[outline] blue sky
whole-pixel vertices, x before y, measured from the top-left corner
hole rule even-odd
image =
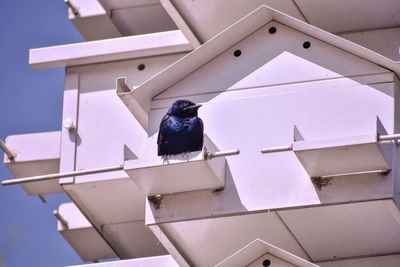
[[[62,0],[43,0],[39,1],[25,0],[0,1],[0,9],[3,13],[0,17],[0,127],[0,137],[4,140],[7,135],[61,130],[62,103],[64,79],[64,68],[44,70],[32,70],[28,63],[29,49],[84,41],[67,17],[67,8]],[[78,264],[82,263],[79,257],[59,233],[56,229],[56,221],[51,212],[58,207],[60,203],[68,201],[67,197],[62,195],[48,196],[48,203],[43,205],[37,197],[29,197],[20,186],[0,187],[0,267],[8,266],[60,266]],[[11,179],[12,175],[1,162],[0,167],[0,180]]]

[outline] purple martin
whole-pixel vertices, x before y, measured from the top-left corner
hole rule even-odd
[[[170,155],[174,155],[202,150],[203,144],[203,134],[204,128],[202,120],[198,116],[197,112],[201,105],[188,100],[176,100],[161,121],[158,136],[158,156],[166,157]]]

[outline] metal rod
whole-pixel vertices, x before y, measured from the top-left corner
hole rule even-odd
[[[68,221],[63,217],[62,216],[56,209],[55,211],[54,209],[53,214],[60,222],[64,227],[64,228],[68,229]]]
[[[0,140],[0,146],[7,156],[9,160],[13,160],[16,156],[5,144],[1,138]]]
[[[92,174],[107,172],[122,170],[123,170],[123,165],[117,165],[119,166],[115,166],[102,168],[86,170],[76,171],[72,172],[60,173],[52,174],[37,176],[22,178],[7,180],[3,181],[2,184],[3,186],[32,182],[48,180],[62,178],[74,176],[78,176]]]
[[[293,149],[292,145],[288,146],[282,146],[267,148],[262,148],[261,153],[271,153],[278,152],[291,151]]]
[[[398,141],[400,138],[400,134],[394,134],[392,135],[382,135],[378,136],[378,141]]]
[[[314,178],[329,178],[345,176],[356,175],[374,174],[375,173],[383,175],[389,174],[390,170],[373,170],[371,171],[362,171],[358,172],[344,173],[341,174],[325,175],[317,177],[311,177]]]
[[[236,155],[240,154],[240,150],[238,149],[231,149],[233,150],[228,150],[213,152],[206,153],[206,159],[211,159],[216,157],[220,157]]]
[[[44,195],[38,195],[38,196],[42,203],[47,203],[47,200]]]
[[[80,15],[78,9],[69,1],[71,0],[64,0],[64,3],[70,8],[72,12],[75,16],[79,16]]]

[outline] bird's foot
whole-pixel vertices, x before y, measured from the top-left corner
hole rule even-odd
[[[164,155],[160,158],[162,158],[163,164],[164,165],[165,164],[169,164],[169,156],[168,155]]]

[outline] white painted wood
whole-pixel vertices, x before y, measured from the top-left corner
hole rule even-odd
[[[366,136],[346,137],[335,139],[324,139],[313,141],[302,141],[293,143],[293,151],[311,178],[312,177],[318,177],[370,171],[387,170],[391,168],[388,162],[386,161],[382,151],[380,150],[376,135],[364,135]]]
[[[271,266],[286,267],[294,266],[303,267],[318,267],[318,266],[305,260],[290,253],[268,243],[260,239],[256,239],[251,242],[224,260],[216,265],[216,267],[248,266],[249,267],[263,266],[262,263],[265,259],[269,259],[271,263]]]
[[[162,224],[161,227],[165,235],[169,236],[174,242],[181,254],[183,254],[190,266],[214,266],[234,253],[240,248],[243,247],[255,239],[259,238],[277,247],[302,258],[307,258],[307,256],[294,238],[283,224],[275,213],[271,212],[267,212],[262,214],[244,214],[238,216],[198,220],[187,222],[181,222]]]
[[[4,156],[4,163],[13,175],[17,178],[27,177],[52,173],[58,173],[60,166],[60,144],[61,134],[58,130],[57,132],[50,132],[30,134],[25,134],[8,136],[5,141],[7,147],[8,147],[17,155],[13,160],[9,160],[7,156]],[[58,193],[63,191],[58,182],[58,180],[46,180],[48,181],[43,181],[27,183],[22,185],[27,193],[30,195],[42,195],[50,193]]]
[[[390,170],[391,166],[393,149],[386,144],[380,143],[377,137],[388,134],[377,117],[376,132],[368,135],[352,136],[333,139],[304,140],[295,125],[295,141],[292,146],[293,151],[311,178],[312,177],[330,176],[373,171],[383,171]],[[296,138],[296,132],[302,139]]]
[[[199,47],[201,44],[197,37],[196,36],[192,31],[189,26],[175,7],[171,2],[170,0],[160,0],[161,5],[163,6],[178,27],[183,33],[192,45],[195,48]]]
[[[77,265],[74,267],[130,267],[152,267],[156,266],[169,267],[179,267],[179,266],[170,255],[165,255],[161,256],[149,257],[142,258],[123,260],[105,262],[92,264],[85,264]]]
[[[31,49],[29,56],[29,62],[32,67],[36,69],[55,67],[73,66],[122,60],[169,54],[188,52],[192,50],[192,47],[180,31],[170,31],[136,36],[124,37],[97,41],[63,45],[43,48]]]
[[[395,254],[397,255],[392,255],[373,257],[358,258],[354,259],[343,260],[339,260],[324,262],[319,262],[318,264],[322,267],[374,267],[378,266],[393,267],[398,267],[400,260],[400,254]]]
[[[176,245],[174,245],[169,237],[167,236],[159,225],[151,225],[149,227],[153,233],[159,241],[165,247],[168,252],[174,259],[177,264],[181,267],[190,267],[186,260],[181,254],[179,250],[177,249]],[[147,207],[149,205],[149,201],[147,199],[146,203]]]
[[[95,40],[111,38],[120,37],[121,33],[111,19],[109,15],[109,11],[97,0],[69,0],[70,2],[78,12],[78,15],[76,15],[69,9],[69,18],[82,35],[86,40]]]
[[[161,1],[157,0],[99,0],[103,5],[104,6],[109,9],[121,9],[138,6],[149,5],[155,5],[159,3]]]
[[[153,78],[135,89],[137,95],[146,95],[140,99],[145,111],[152,98],[165,90],[181,86],[183,91],[189,88],[195,88],[203,93],[211,90],[210,86],[224,91],[242,78],[254,71],[287,49],[291,52],[305,58],[330,70],[348,77],[360,75],[382,73],[388,71],[378,65],[386,67],[396,72],[400,70],[399,65],[369,50],[364,49],[357,45],[306,24],[266,7],[261,7],[230,27],[210,41],[175,63]],[[271,39],[271,44],[275,52],[268,51],[269,58],[265,59],[257,53],[248,53],[248,61],[244,60],[238,64],[240,58],[232,57],[234,50],[248,47],[248,51],[254,51],[255,48],[262,49],[267,37]],[[270,38],[266,28],[258,29],[263,25],[274,19],[283,24],[269,24],[279,26],[278,32]],[[289,31],[285,36],[292,39],[280,43],[272,42],[273,38],[279,38],[281,29]],[[302,43],[309,40],[312,44],[311,49],[302,49]],[[262,38],[263,42],[255,41],[257,37]],[[259,29],[248,38],[244,37]],[[244,38],[241,46],[236,44]],[[334,52],[335,56],[326,56]],[[210,74],[218,71],[219,75]],[[242,71],[247,68],[248,74]],[[230,61],[226,59],[229,53]],[[213,64],[207,64],[210,60]],[[219,79],[222,75],[225,79]],[[231,62],[236,59],[236,63]],[[229,63],[229,67],[224,67]],[[148,98],[144,102],[143,98]]]
[[[310,0],[296,0],[296,2],[310,23],[318,27],[328,31],[337,33],[342,32],[382,28],[397,26],[400,24],[400,14],[396,11],[400,10],[400,3],[396,0],[385,0],[381,1],[377,0],[357,0],[353,1],[339,0],[330,0],[322,2],[317,2]]]
[[[168,254],[164,247],[154,235],[149,228],[145,226],[144,221],[134,221],[132,222],[124,222],[116,224],[104,225],[102,228],[102,233],[111,245],[118,253],[122,259],[146,257],[164,255]]]
[[[178,155],[165,160],[160,157],[130,160],[125,162],[124,169],[130,177],[146,196],[162,195],[190,191],[206,189],[218,189],[224,187],[225,177],[225,172],[226,162],[225,157],[219,157],[211,159],[206,159],[206,153],[210,153],[219,151],[206,134],[204,137],[204,147],[202,151],[188,153],[183,155]]]
[[[125,76],[132,82],[133,86],[139,85],[182,56],[182,54],[174,54],[157,57],[153,57],[88,66],[77,67],[70,70],[80,74],[80,95],[79,120],[78,133],[80,138],[77,150],[77,169],[88,169],[105,166],[109,166],[123,164],[124,158],[124,146],[128,147],[133,153],[140,158],[145,148],[148,136],[126,107],[121,101],[115,92],[115,78],[121,75]],[[127,176],[121,172],[114,175],[110,172],[110,177],[119,178]],[[85,181],[85,179],[96,179],[96,175],[91,178],[87,177],[80,177],[81,181]],[[141,71],[137,68],[141,64],[145,64],[145,69]]]
[[[371,30],[362,31],[340,34],[339,36],[353,42],[363,46],[376,52],[394,61],[400,61],[400,53],[399,49],[400,45],[400,27],[396,27],[394,28],[385,29]]]
[[[400,249],[400,225],[397,219],[400,212],[392,200],[380,200],[382,201],[367,202],[311,208],[307,209],[280,211],[278,213],[285,223],[303,246],[314,261],[326,261],[343,258],[357,256],[377,255],[397,253]]]
[[[266,256],[261,257],[257,260],[253,262],[246,266],[247,267],[258,267],[263,266],[263,262],[267,259],[269,260],[271,264],[274,264],[271,266],[284,267],[289,267],[296,266],[280,259],[269,254],[264,255]],[[318,265],[313,265],[316,266]]]
[[[220,214],[278,208],[317,204],[322,203],[307,173],[293,152],[266,154],[260,154],[261,148],[288,145],[293,142],[293,125],[300,125],[301,133],[306,140],[333,139],[349,136],[357,136],[376,132],[376,116],[380,117],[388,132],[392,132],[394,128],[393,114],[394,110],[393,83],[381,91],[366,85],[352,86],[329,87],[312,90],[303,84],[299,84],[299,91],[285,91],[283,86],[273,93],[264,88],[265,96],[261,89],[251,96],[251,90],[239,90],[231,99],[221,99],[210,96],[204,98],[199,113],[205,125],[205,132],[221,150],[236,148],[241,150],[240,155],[227,158],[229,169],[224,190],[211,199],[208,193],[187,193],[177,196],[166,196],[162,203],[164,208],[156,211],[156,216],[160,222],[165,221],[199,218]],[[382,188],[378,190],[383,196],[390,197],[393,186],[377,178],[371,187],[359,192],[355,186],[349,194],[353,194],[353,200],[375,198],[375,189]],[[153,139],[157,137],[158,125],[167,108],[156,108],[150,114],[150,120],[155,122],[149,129],[149,133]],[[170,99],[165,106],[169,106],[175,99]]]
[[[171,17],[186,36],[196,36],[201,43],[204,43],[233,24],[240,19],[264,4],[265,5],[283,12],[298,19],[303,20],[303,17],[292,1],[288,0],[255,0],[237,1],[223,0],[213,1],[215,0],[200,1],[166,0],[161,2]],[[183,20],[186,24],[181,24]],[[165,2],[169,2],[168,6]],[[189,27],[185,27],[185,25],[189,25]]]
[[[78,118],[79,96],[79,75],[67,73],[65,79],[65,86],[63,102],[63,114],[62,121],[69,119],[72,123],[74,127],[71,129],[67,129],[64,127],[62,127],[61,132],[61,145],[60,172],[70,172],[75,170],[76,150],[77,132]],[[74,181],[74,177],[67,177],[59,180],[61,184],[66,183],[70,183]]]
[[[117,257],[110,247],[79,210],[73,203],[65,203],[60,206],[58,210],[60,214],[68,223],[68,230],[58,221],[58,229],[63,236],[84,261],[89,261]]]
[[[123,36],[146,34],[151,33],[156,33],[177,30],[178,28],[162,6],[158,0],[156,4],[153,3],[139,5],[123,8],[111,9],[111,18],[112,20]]]
[[[73,185],[67,185],[64,187],[76,205],[80,207],[94,224],[98,227],[105,224],[111,224],[129,221],[143,220],[144,216],[144,196],[131,180],[127,178],[110,179],[107,175],[103,181],[99,179],[95,181]]]

